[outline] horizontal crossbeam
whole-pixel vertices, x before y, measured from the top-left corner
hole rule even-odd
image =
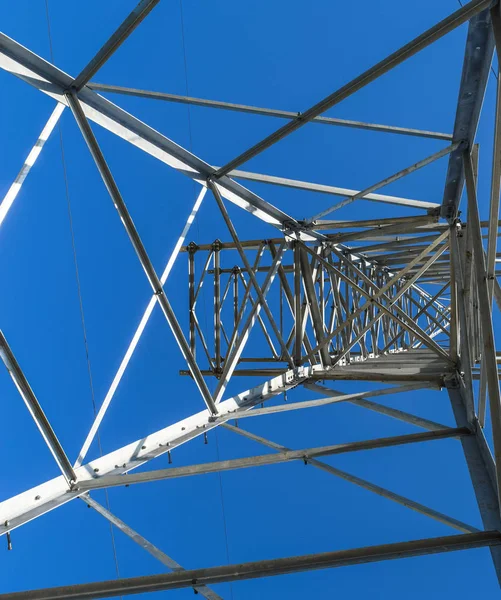
[[[211,108],[228,110],[238,112],[290,119],[294,119],[298,116],[297,112],[266,108],[179,95],[167,93],[92,82],[87,86],[96,91],[121,94],[176,103],[186,104]],[[446,141],[452,140],[452,134],[409,128],[400,127],[328,117],[318,116],[311,121],[314,123],[346,127],[389,133],[421,137]]]
[[[178,467],[140,473],[99,477],[77,483],[74,489],[83,490],[88,490],[165,480],[183,477],[261,466],[267,466],[297,460],[307,461],[312,458],[400,445],[472,435],[468,428],[461,428],[447,428],[419,433],[352,442],[327,446],[288,451],[273,455],[269,454],[238,459],[226,460],[183,467]]]
[[[446,552],[464,550],[501,544],[501,533],[497,531],[482,532],[432,538],[345,550],[267,560],[163,574],[72,585],[0,595],[0,600],[86,600],[191,587],[195,585],[205,585],[281,575],[320,569],[332,568]]]

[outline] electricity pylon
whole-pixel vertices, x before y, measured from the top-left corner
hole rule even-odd
[[[11,531],[75,499],[81,499],[172,570],[165,574],[0,595],[0,600],[85,599],[191,587],[207,598],[219,598],[209,584],[440,552],[489,546],[497,576],[501,582],[501,532],[499,483],[501,474],[501,404],[492,311],[501,308],[501,293],[496,270],[501,160],[501,96],[498,82],[489,221],[480,221],[477,198],[478,158],[475,136],[493,53],[501,48],[499,4],[490,0],[474,0],[309,109],[299,114],[93,83],[91,79],[158,2],[143,0],[78,76],[73,78],[5,35],[0,33],[0,67],[51,97],[58,103],[22,170],[0,206],[0,224],[7,215],[24,180],[66,106],[70,108],[153,290],[150,302],[77,459],[70,462],[37,398],[4,334],[0,334],[0,355],[61,471],[61,475],[0,503],[0,533],[10,538]],[[91,497],[93,490],[287,462],[302,461],[436,520],[459,532],[454,535],[187,571]],[[311,121],[326,125],[346,126],[445,141],[445,148],[361,191],[345,189],[238,170],[241,165]],[[90,462],[84,460],[156,303],[160,306],[188,367],[179,374],[193,378],[202,398],[201,411]],[[324,112],[467,21],[469,25],[454,131],[448,134],[322,117]],[[322,457],[351,452],[422,442],[455,438],[464,452],[484,529],[479,529],[322,461]],[[163,273],[155,270],[93,131],[92,121],[197,182],[201,188],[192,212]],[[222,167],[211,166],[97,93],[112,92],[286,118],[287,124]],[[422,429],[418,432],[326,446],[290,449],[229,423],[292,410],[305,410],[345,401]],[[219,426],[277,451],[251,457],[134,473],[134,469]],[[295,219],[235,180],[252,180],[344,198],[309,219]],[[445,156],[449,161],[442,204],[380,194],[377,190]],[[456,424],[449,426],[373,401],[380,396],[409,392],[417,389],[440,390],[450,398]],[[359,200],[381,202],[418,211],[418,216],[342,221],[325,219],[337,210]],[[190,226],[207,195],[218,209],[227,229],[226,239],[186,241]],[[187,325],[183,328],[163,287],[176,260],[186,260],[189,300]],[[275,238],[241,240],[226,207],[230,202],[275,228]],[[203,284],[209,282],[213,300],[213,320],[209,331],[201,325],[196,310]],[[380,383],[379,388],[347,394],[330,387],[339,380]],[[319,398],[277,404],[273,399],[299,388],[315,391]],[[256,386],[228,397],[228,384],[240,376],[257,378]],[[465,186],[467,199],[466,219],[459,220],[459,203]],[[486,425],[492,429],[493,454],[483,432]],[[208,378],[215,379],[214,392],[209,389]]]

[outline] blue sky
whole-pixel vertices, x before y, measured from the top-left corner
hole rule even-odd
[[[302,111],[455,10],[456,0],[424,1],[410,7],[394,0],[351,3],[220,2],[210,3],[183,0],[187,80],[183,52],[179,1],[162,1],[94,79],[99,82],[183,94],[195,96],[289,110]],[[224,502],[230,563],[339,549],[454,533],[452,529],[300,463],[151,484],[109,491],[112,511],[188,569],[228,562],[222,512]],[[92,421],[92,404],[83,343],[58,131],[48,142],[0,232],[0,324],[70,459],[75,459]],[[96,403],[100,405],[148,299],[151,290],[71,115],[66,110],[61,124]],[[474,594],[492,598],[499,589],[487,549],[455,553],[215,586],[224,599],[329,597],[336,593],[346,598],[466,598]],[[360,190],[445,146],[443,142],[310,124],[244,165],[249,170]],[[10,591],[112,578],[116,576],[108,523],[77,500],[13,532],[13,549],[0,560],[2,590]],[[452,132],[466,30],[464,25],[327,113],[331,116],[447,132]],[[105,453],[202,409],[204,405],[191,379],[176,376],[185,365],[163,317],[157,307],[100,432]],[[456,439],[327,458],[327,462],[479,527],[480,522],[461,450]],[[107,132],[93,128],[155,266],[161,272],[199,191],[189,180]],[[278,119],[191,107],[191,140],[186,106],[109,95],[112,100],[213,165],[222,165],[282,124]],[[298,448],[411,432],[410,426],[342,404],[311,411],[298,411],[248,421],[247,429],[281,444]],[[76,3],[49,0],[55,65],[75,76],[136,4],[130,0]],[[4,455],[0,501],[57,475],[57,468],[6,372],[0,372],[4,417],[0,446]],[[53,108],[52,100],[1,71],[0,120],[4,142],[0,147],[0,197],[7,190]],[[19,0],[0,5],[1,31],[50,60],[44,0]],[[447,158],[386,188],[388,193],[441,203]],[[248,187],[299,219],[324,208],[330,197],[246,182]],[[487,218],[495,85],[491,75],[479,129],[481,217]],[[446,393],[420,391],[383,401],[446,424],[453,424]],[[118,531],[115,535],[120,573],[123,577],[162,572],[162,566]],[[229,237],[208,193],[189,239],[204,243]],[[184,256],[175,267],[165,289],[184,327],[187,320],[187,268]],[[200,438],[174,451],[175,466],[217,460],[216,433],[210,433],[208,446]],[[217,434],[220,459],[266,453],[262,447],[222,429]],[[272,229],[232,206],[228,208],[242,239],[274,236]],[[412,213],[365,201],[345,209],[338,218],[369,218]],[[256,383],[241,377],[230,386],[235,393]],[[346,391],[370,389],[371,385],[342,383],[336,387]],[[172,598],[191,598],[192,590],[169,592]],[[295,399],[312,398],[312,393],[297,392]],[[156,461],[154,469],[168,464],[165,456]],[[99,456],[94,445],[89,456]]]

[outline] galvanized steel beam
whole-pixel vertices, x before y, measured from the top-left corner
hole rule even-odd
[[[6,594],[0,594],[0,600],[85,600],[158,591],[164,591],[200,585],[205,585],[288,574],[326,568],[331,568],[412,557],[445,552],[464,550],[481,547],[497,546],[501,544],[501,534],[498,530],[481,532],[394,543],[368,547],[277,559],[272,559],[219,567],[212,567],[181,572],[81,584]]]

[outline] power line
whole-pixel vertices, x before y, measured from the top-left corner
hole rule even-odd
[[[228,536],[228,531],[224,498],[224,491],[223,486],[222,475],[219,471],[218,475],[221,507],[225,545],[226,556],[227,564],[230,565],[230,558]],[[188,97],[190,95],[188,75],[188,69],[186,47],[185,30],[183,6],[183,1],[179,0],[180,10],[181,33],[184,69],[185,81],[185,92]],[[190,152],[193,152],[193,139],[192,130],[191,109],[190,105],[187,105],[188,126],[189,138],[189,146]],[[217,460],[220,461],[220,455],[218,433],[217,428],[215,429],[216,451]],[[204,294],[202,299],[205,327],[207,331],[207,311]],[[229,581],[230,593],[232,600],[233,600],[233,585]],[[200,238],[200,231],[198,219],[196,223],[198,237]],[[214,386],[212,386],[212,392],[214,392]],[[193,186],[197,185],[193,181]]]
[[[58,129],[64,182],[67,205],[69,225],[76,282],[84,345],[91,398],[93,408],[94,416],[96,415],[97,411],[90,358],[81,287],[74,230],[68,179],[63,139],[62,129],[60,123],[58,123]],[[44,0],[48,33],[49,47],[51,62],[54,63],[54,59],[53,44],[48,0]],[[117,579],[120,575],[113,525],[109,523],[111,541],[114,561]],[[107,509],[110,511],[110,505],[108,491],[105,489],[105,500]],[[98,432],[97,437],[100,456],[103,455],[101,440]]]

